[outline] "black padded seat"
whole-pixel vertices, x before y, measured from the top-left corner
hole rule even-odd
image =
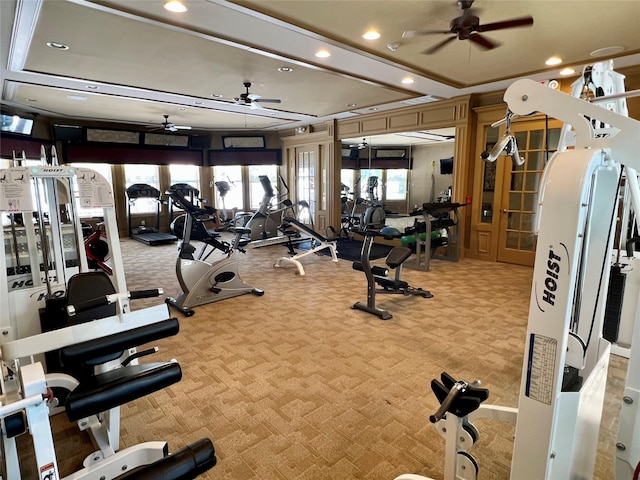
[[[116,477],[116,480],[186,480],[195,478],[216,465],[217,461],[213,444],[209,438],[203,438],[151,464],[137,468],[123,475]]]
[[[389,253],[385,259],[385,263],[391,268],[394,269],[401,265],[404,261],[410,257],[412,253],[411,249],[404,247],[394,247]]]
[[[375,277],[375,282],[382,287],[386,289],[395,290],[403,290],[408,288],[409,284],[402,280],[396,280],[392,278],[384,277]]]
[[[76,421],[82,418],[100,413],[159,390],[181,380],[182,372],[179,364],[174,362],[164,362],[139,365],[131,365],[102,373],[89,378],[79,385],[68,395],[65,406],[67,415],[70,421]]]

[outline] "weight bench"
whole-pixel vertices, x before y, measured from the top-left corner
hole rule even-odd
[[[430,292],[417,287],[412,287],[405,281],[401,277],[403,263],[411,256],[412,252],[409,248],[397,246],[391,249],[384,261],[388,268],[370,265],[370,253],[374,237],[380,236],[386,239],[398,238],[398,234],[394,236],[375,230],[368,230],[361,232],[365,237],[361,253],[361,260],[352,263],[353,270],[363,271],[367,279],[367,303],[358,302],[351,307],[362,310],[375,315],[384,320],[391,319],[392,315],[387,311],[375,306],[375,293],[390,294],[414,295],[429,299],[433,296]],[[389,268],[395,270],[394,276],[389,276]],[[376,289],[376,285],[383,287]]]
[[[281,257],[274,265],[274,267],[281,267],[285,264],[293,264],[297,269],[297,273],[302,276],[306,274],[300,260],[304,257],[328,248],[331,251],[332,261],[338,262],[336,244],[338,239],[330,239],[326,238],[304,224],[293,218],[284,219],[280,228],[284,231],[290,227],[294,228],[296,231],[309,235],[311,244],[310,249],[296,254],[292,257]],[[288,243],[290,253],[294,253],[293,247],[291,242]]]

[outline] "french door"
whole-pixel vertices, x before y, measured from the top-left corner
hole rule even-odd
[[[561,123],[551,119],[546,126],[544,120],[512,123],[511,131],[516,138],[520,156],[524,161],[523,165],[514,166],[509,157],[501,157],[501,160],[506,162],[502,184],[501,204],[499,210],[498,261],[533,266],[536,246],[534,226],[539,199],[538,193],[542,174],[548,160],[558,147]]]

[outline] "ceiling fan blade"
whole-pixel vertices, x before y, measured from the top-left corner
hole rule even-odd
[[[281,100],[279,99],[271,99],[257,98],[253,100],[254,102],[267,103],[281,103]]]
[[[402,38],[413,38],[420,35],[439,34],[443,34],[450,33],[450,29],[444,30],[436,30],[426,29],[424,30],[416,30],[404,31],[402,35]]]
[[[422,52],[424,54],[431,54],[435,53],[449,43],[453,41],[457,38],[456,36],[452,36]]]
[[[182,126],[174,125],[173,128],[177,130],[190,130],[193,128],[190,126]]]
[[[477,31],[481,32],[485,32],[517,27],[529,26],[533,25],[534,21],[533,17],[527,16],[528,17],[523,17],[504,21],[485,24],[479,26]]]
[[[500,45],[500,44],[485,37],[477,33],[470,35],[468,39],[486,50],[490,50],[495,48]]]

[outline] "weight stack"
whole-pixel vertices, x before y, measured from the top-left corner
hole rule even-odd
[[[626,274],[621,271],[622,267],[614,264],[611,269],[604,320],[602,336],[611,343],[616,342],[618,338],[626,279]]]

